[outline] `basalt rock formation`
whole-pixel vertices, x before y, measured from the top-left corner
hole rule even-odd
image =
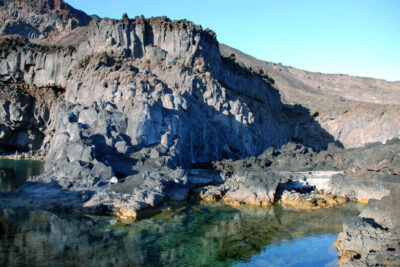
[[[51,209],[77,209],[105,214],[115,214],[123,218],[136,218],[138,213],[161,205],[170,200],[185,200],[192,194],[211,201],[220,199],[231,205],[251,204],[260,206],[278,203],[292,207],[301,202],[304,208],[330,207],[354,199],[366,201],[370,198],[380,199],[388,195],[393,184],[399,184],[399,163],[400,109],[398,99],[400,92],[398,84],[376,80],[375,85],[382,87],[382,92],[375,88],[372,80],[346,76],[314,74],[257,60],[218,43],[215,33],[185,20],[172,21],[165,17],[115,20],[90,17],[59,0],[0,1],[1,32],[0,53],[0,145],[3,153],[25,152],[31,155],[46,155],[45,174],[32,178],[18,191],[1,194],[0,207],[30,206]],[[354,90],[365,88],[365,95],[357,99]],[[372,101],[368,96],[374,93]]]
[[[45,58],[44,54],[49,52],[54,55],[59,52],[62,54],[68,53],[68,49],[50,48],[32,44],[26,39],[20,36],[15,35],[4,37],[0,40],[1,59],[0,74],[1,131],[0,134],[1,152],[11,154],[18,152],[25,152],[31,155],[45,156],[49,148],[49,145],[53,137],[55,128],[56,117],[58,113],[58,107],[63,104],[64,95],[65,89],[56,85],[55,83],[47,83],[33,82],[33,77],[28,73],[30,68],[38,68],[43,74],[49,69],[42,69]]]
[[[65,89],[65,107],[59,116],[53,148],[49,153],[52,160],[58,160],[64,148],[56,146],[61,142],[63,146],[85,139],[107,151],[97,152],[120,162],[124,157],[142,162],[148,161],[160,165],[189,167],[193,164],[226,158],[242,158],[260,154],[270,146],[278,147],[294,139],[319,151],[335,140],[311,118],[307,109],[300,106],[283,104],[269,77],[242,67],[229,59],[221,56],[214,33],[186,21],[173,22],[165,18],[138,19],[120,21],[108,20],[93,20],[86,30],[86,35],[73,47],[65,48],[19,43],[4,49],[1,74],[5,83],[24,83],[40,88],[47,87]],[[147,150],[153,151],[151,158]],[[64,140],[67,133],[69,140]]]
[[[344,266],[380,266],[378,265],[388,266],[392,265],[395,266],[399,264],[400,260],[399,249],[400,251],[400,210],[399,206],[400,186],[392,186],[392,191],[390,195],[386,196],[380,200],[371,200],[363,210],[359,217],[352,217],[346,218],[343,224],[343,232],[339,234],[338,240],[334,244],[337,245],[340,262]]]

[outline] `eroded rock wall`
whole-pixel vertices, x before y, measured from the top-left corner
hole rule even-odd
[[[23,152],[33,156],[46,156],[55,130],[55,124],[59,106],[63,105],[65,91],[64,86],[66,78],[66,71],[71,61],[71,55],[66,49],[63,53],[62,50],[48,48],[31,44],[25,39],[17,36],[2,38],[1,43],[0,85],[1,87],[1,118],[0,122],[2,129],[2,133],[0,139],[2,146],[2,152],[8,154],[18,152]]]
[[[373,196],[383,198],[389,191],[386,181],[397,181],[398,169],[391,167],[399,161],[397,147],[382,159],[375,158],[370,161],[353,151],[341,151],[339,147],[360,146],[373,141],[385,141],[399,134],[397,106],[353,102],[334,95],[329,97],[280,69],[272,71],[268,64],[262,68],[251,68],[233,55],[223,53],[214,33],[186,21],[172,21],[166,18],[125,18],[121,21],[94,18],[65,34],[26,35],[24,31],[14,31],[30,38],[35,44],[18,36],[6,36],[1,43],[0,81],[4,88],[2,113],[4,136],[1,132],[0,141],[6,144],[18,139],[21,132],[29,133],[23,146],[14,145],[14,149],[38,150],[47,153],[46,174],[33,178],[15,196],[36,199],[40,208],[45,201],[68,208],[86,208],[105,213],[113,213],[125,217],[135,217],[138,211],[159,205],[165,201],[186,199],[191,190],[217,198],[226,195],[225,201],[237,204],[247,201],[257,205],[271,204],[283,183],[291,190],[296,181],[280,173],[286,169],[308,171],[318,168],[329,171],[329,178],[333,175],[330,192],[345,198],[361,198],[376,188],[379,192]],[[224,176],[207,173],[193,173],[185,169],[207,166],[222,159],[243,159]],[[40,1],[47,11],[40,15],[29,9],[35,2],[29,1],[27,12],[43,22],[49,19],[43,17],[54,9],[70,10],[62,2]],[[299,192],[281,193],[280,199],[297,200]],[[353,166],[356,173],[368,174],[371,179],[367,182],[351,175]],[[5,96],[12,90],[18,93],[10,100]],[[358,183],[365,185],[365,191],[359,190]],[[321,201],[342,201],[322,198]],[[368,165],[375,169],[364,169]],[[375,148],[366,152],[374,153]],[[43,201],[42,193],[47,196]]]
[[[0,135],[1,152],[7,154],[12,154],[16,152],[23,152],[30,156],[40,156],[42,157],[46,155],[53,137],[55,129],[55,118],[64,93],[57,88],[40,88],[32,87],[24,83],[16,84],[12,84],[0,82],[0,126],[1,130]]]
[[[294,139],[318,149],[323,149],[333,140],[310,116],[309,112],[300,106],[283,105],[280,96],[271,83],[269,77],[244,68],[227,58],[221,57],[215,35],[211,32],[186,21],[173,22],[166,18],[145,19],[138,18],[126,21],[94,20],[88,27],[88,33],[82,42],[74,48],[68,48],[34,45],[20,38],[6,39],[0,73],[3,81],[22,82],[38,87],[55,87],[65,89],[67,107],[74,107],[74,111],[65,109],[80,118],[80,111],[92,109],[90,125],[77,121],[69,121],[70,125],[77,123],[79,131],[85,131],[96,136],[102,135],[109,148],[106,152],[115,155],[115,151],[128,158],[138,159],[138,151],[145,150],[153,151],[153,157],[147,152],[142,154],[140,161],[156,161],[164,155],[171,166],[189,167],[193,164],[226,158],[241,158],[260,154],[269,146],[278,147]],[[119,126],[112,130],[110,122],[96,115],[106,108],[118,122]],[[60,126],[57,134],[69,133],[70,137],[82,135],[70,133]],[[95,144],[100,138],[90,138]],[[105,129],[94,129],[99,125]],[[65,128],[76,129],[75,125]],[[154,164],[164,165],[165,161]],[[58,152],[62,147],[55,147]]]

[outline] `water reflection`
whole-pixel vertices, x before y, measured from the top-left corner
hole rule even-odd
[[[341,232],[341,225],[344,217],[358,214],[358,205],[349,204],[336,209],[307,212],[285,211],[281,209],[245,209],[239,210],[214,204],[185,205],[175,207],[170,211],[127,225],[117,222],[111,217],[89,217],[81,215],[59,214],[43,211],[6,210],[0,211],[0,265],[30,265],[57,266],[63,264],[85,266],[106,266],[111,265],[132,266],[228,266],[247,263],[253,266],[268,259],[269,252],[273,252],[273,258],[284,260],[294,255],[287,254],[308,246],[312,247],[314,254],[305,254],[308,263],[321,264],[321,254],[325,253],[324,262],[336,261],[336,254],[329,255],[327,246],[337,237],[331,234]],[[290,244],[292,252],[285,251],[285,243]]]
[[[258,267],[263,267],[267,266],[270,267],[293,266],[299,267],[302,266],[323,266],[330,267],[337,266],[337,250],[332,244],[337,238],[337,234],[322,234],[322,235],[303,237],[294,239],[290,241],[277,242],[277,244],[270,245],[259,254],[252,257],[251,261],[237,264],[235,267],[243,267],[247,266]]]
[[[19,188],[30,176],[38,175],[42,173],[44,169],[44,162],[40,161],[26,160],[12,160],[0,159],[0,192],[5,192],[15,190]]]

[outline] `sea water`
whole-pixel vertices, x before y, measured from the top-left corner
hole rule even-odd
[[[5,192],[18,189],[27,179],[28,177],[38,175],[42,173],[44,169],[44,162],[35,160],[18,160],[0,159],[0,192]]]

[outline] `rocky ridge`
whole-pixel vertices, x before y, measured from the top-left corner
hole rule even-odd
[[[79,32],[81,28],[87,26],[90,22],[92,18],[84,13],[71,7],[62,0],[2,0],[0,3],[0,33],[3,35],[18,34],[33,41],[38,42],[44,41],[45,44],[56,43],[62,35],[63,40],[73,33]]]
[[[27,38],[7,35],[2,37],[0,74],[1,126],[0,142],[4,152],[26,151],[32,154],[47,155],[45,174],[32,179],[19,190],[0,195],[0,208],[27,206],[50,209],[73,210],[116,215],[124,219],[134,219],[142,213],[161,206],[168,201],[182,201],[194,194],[208,201],[221,200],[230,205],[252,205],[263,206],[279,203],[290,208],[316,209],[340,204],[352,199],[367,201],[371,198],[380,199],[390,194],[390,189],[399,182],[399,141],[391,138],[399,137],[398,103],[376,99],[370,102],[365,97],[356,102],[351,95],[332,94],[331,85],[314,89],[314,83],[306,83],[301,72],[268,63],[257,61],[218,43],[215,33],[185,20],[172,21],[164,17],[115,20],[89,17],[71,8],[62,1],[1,1],[2,28],[4,34],[19,34]],[[387,85],[393,87],[392,94],[396,95],[395,83]],[[13,27],[25,23],[32,27]],[[50,31],[42,30],[50,24]]]

